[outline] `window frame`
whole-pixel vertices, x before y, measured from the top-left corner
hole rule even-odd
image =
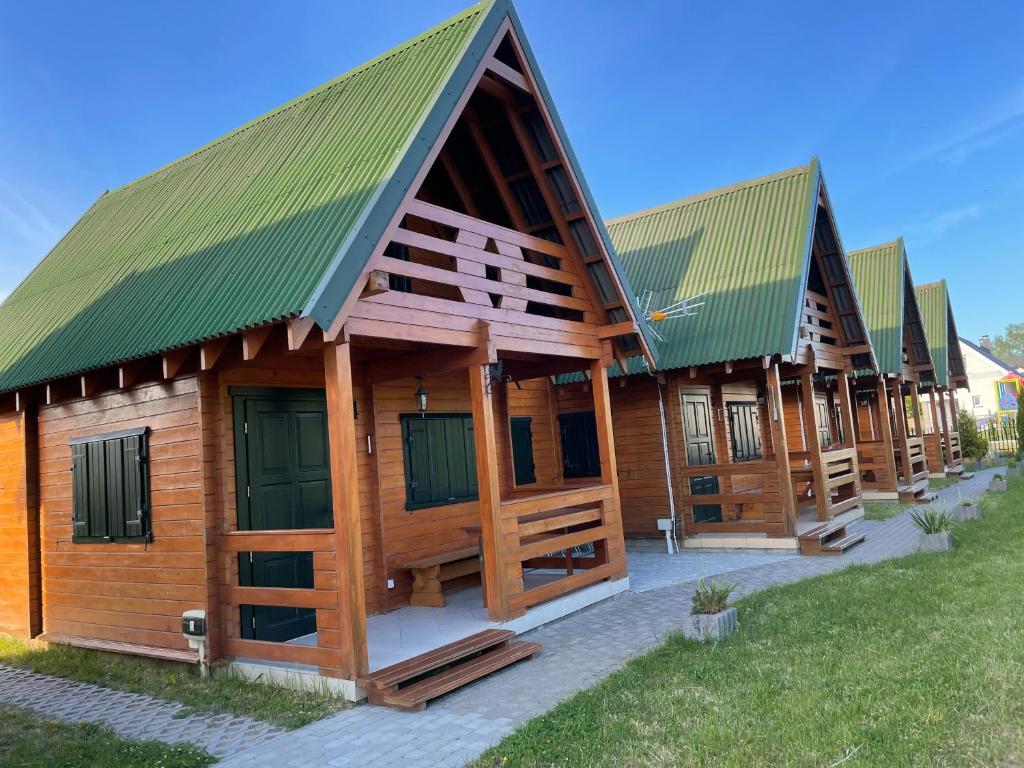
[[[429,501],[415,501],[412,497],[412,483],[417,482],[412,474],[411,449],[406,426],[407,422],[454,420],[461,420],[463,424],[463,438],[467,438],[466,431],[473,432],[474,428],[472,413],[447,412],[443,413],[399,413],[399,420],[401,433],[405,487],[405,511],[410,512],[437,507],[464,503],[479,500],[478,484],[476,493],[443,499],[436,499]],[[475,450],[468,450],[466,454],[466,470],[472,469],[472,477],[477,479]]]
[[[152,541],[152,512],[149,458],[149,440],[151,431],[148,426],[74,438],[68,442],[72,455],[71,471],[72,475],[72,543],[127,543]],[[118,441],[118,453],[123,457],[125,449],[124,439],[135,437],[140,438],[136,459],[138,470],[137,478],[139,506],[133,511],[141,529],[139,534],[113,536],[109,533],[115,529],[127,530],[129,522],[129,506],[122,489],[121,510],[115,510],[109,502],[109,474],[104,471],[105,533],[99,536],[88,528],[94,516],[90,514],[90,508],[79,510],[76,476],[77,467],[75,457],[75,447]],[[85,520],[87,534],[77,535],[75,530],[80,520]],[[88,452],[85,452],[86,462],[84,470],[87,474],[83,482],[88,483],[92,475],[88,467]],[[122,467],[122,483],[127,476]],[[86,498],[90,495],[87,489]]]

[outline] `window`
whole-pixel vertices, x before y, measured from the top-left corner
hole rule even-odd
[[[728,414],[733,456],[735,462],[755,460],[762,458],[762,452],[757,404],[752,402],[733,402],[728,404]]]
[[[73,541],[117,541],[149,538],[148,428],[143,428],[75,439],[70,442],[72,457]]]
[[[412,510],[478,499],[473,424],[471,414],[403,414],[400,418],[402,430],[406,491],[406,510]]]
[[[593,411],[561,414],[559,418],[563,458],[563,474],[565,478],[597,477],[601,475],[601,469],[595,415]]]
[[[972,407],[977,408],[982,407],[982,398],[978,395],[974,395],[972,398]]]

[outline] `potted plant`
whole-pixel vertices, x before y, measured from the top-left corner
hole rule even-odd
[[[952,516],[957,520],[962,522],[965,521],[978,519],[980,516],[980,510],[973,500],[961,498],[956,506],[952,511]]]
[[[914,523],[921,532],[920,543],[920,550],[933,552],[948,551],[952,545],[952,537],[951,526],[953,518],[947,511],[937,508],[926,508],[921,510],[913,512],[911,516]]]
[[[1001,473],[995,473],[990,482],[989,489],[990,491],[999,492],[1007,491],[1007,482],[1004,475]]]
[[[1021,471],[1018,460],[1014,458],[1010,459],[1007,465],[1007,477],[1012,477],[1019,476]]]
[[[728,606],[728,598],[736,586],[712,580],[706,581],[702,577],[692,598],[692,607],[690,619],[684,627],[684,634],[687,638],[700,641],[719,640],[735,632],[738,627],[736,609]]]

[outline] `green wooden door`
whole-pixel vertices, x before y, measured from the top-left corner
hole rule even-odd
[[[510,419],[511,438],[513,454],[515,485],[535,484],[536,480],[532,438],[532,419],[528,417],[515,417]]]
[[[238,482],[238,526],[240,530],[268,530],[329,528],[333,525],[330,479],[326,399],[322,390],[244,390],[234,397],[236,454]],[[314,588],[312,553],[240,553],[239,572],[241,586]],[[242,609],[243,636],[261,640],[284,641],[316,632],[315,610],[279,607],[247,606]]]
[[[684,426],[688,466],[709,465],[716,463],[712,428],[710,395],[701,393],[682,394]],[[719,483],[716,475],[690,478],[690,495],[714,495],[719,493]],[[722,511],[720,505],[705,505],[693,506],[694,523],[722,522]]]
[[[563,476],[568,478],[598,477],[601,473],[600,460],[594,411],[559,414],[563,461]]]

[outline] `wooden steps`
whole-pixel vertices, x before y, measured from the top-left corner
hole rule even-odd
[[[486,630],[374,672],[358,680],[358,684],[365,689],[370,703],[410,710],[423,709],[428,701],[445,694],[516,662],[533,656],[544,648],[540,643],[511,641],[515,633],[508,630]]]
[[[898,488],[899,501],[906,503],[915,503],[926,504],[937,498],[937,494],[929,488],[929,482],[926,474],[922,480],[915,476],[915,482],[909,485],[900,485]]]
[[[835,556],[840,555],[866,538],[864,533],[848,532],[846,523],[834,520],[823,524],[803,534],[798,537],[801,554],[811,556]]]

